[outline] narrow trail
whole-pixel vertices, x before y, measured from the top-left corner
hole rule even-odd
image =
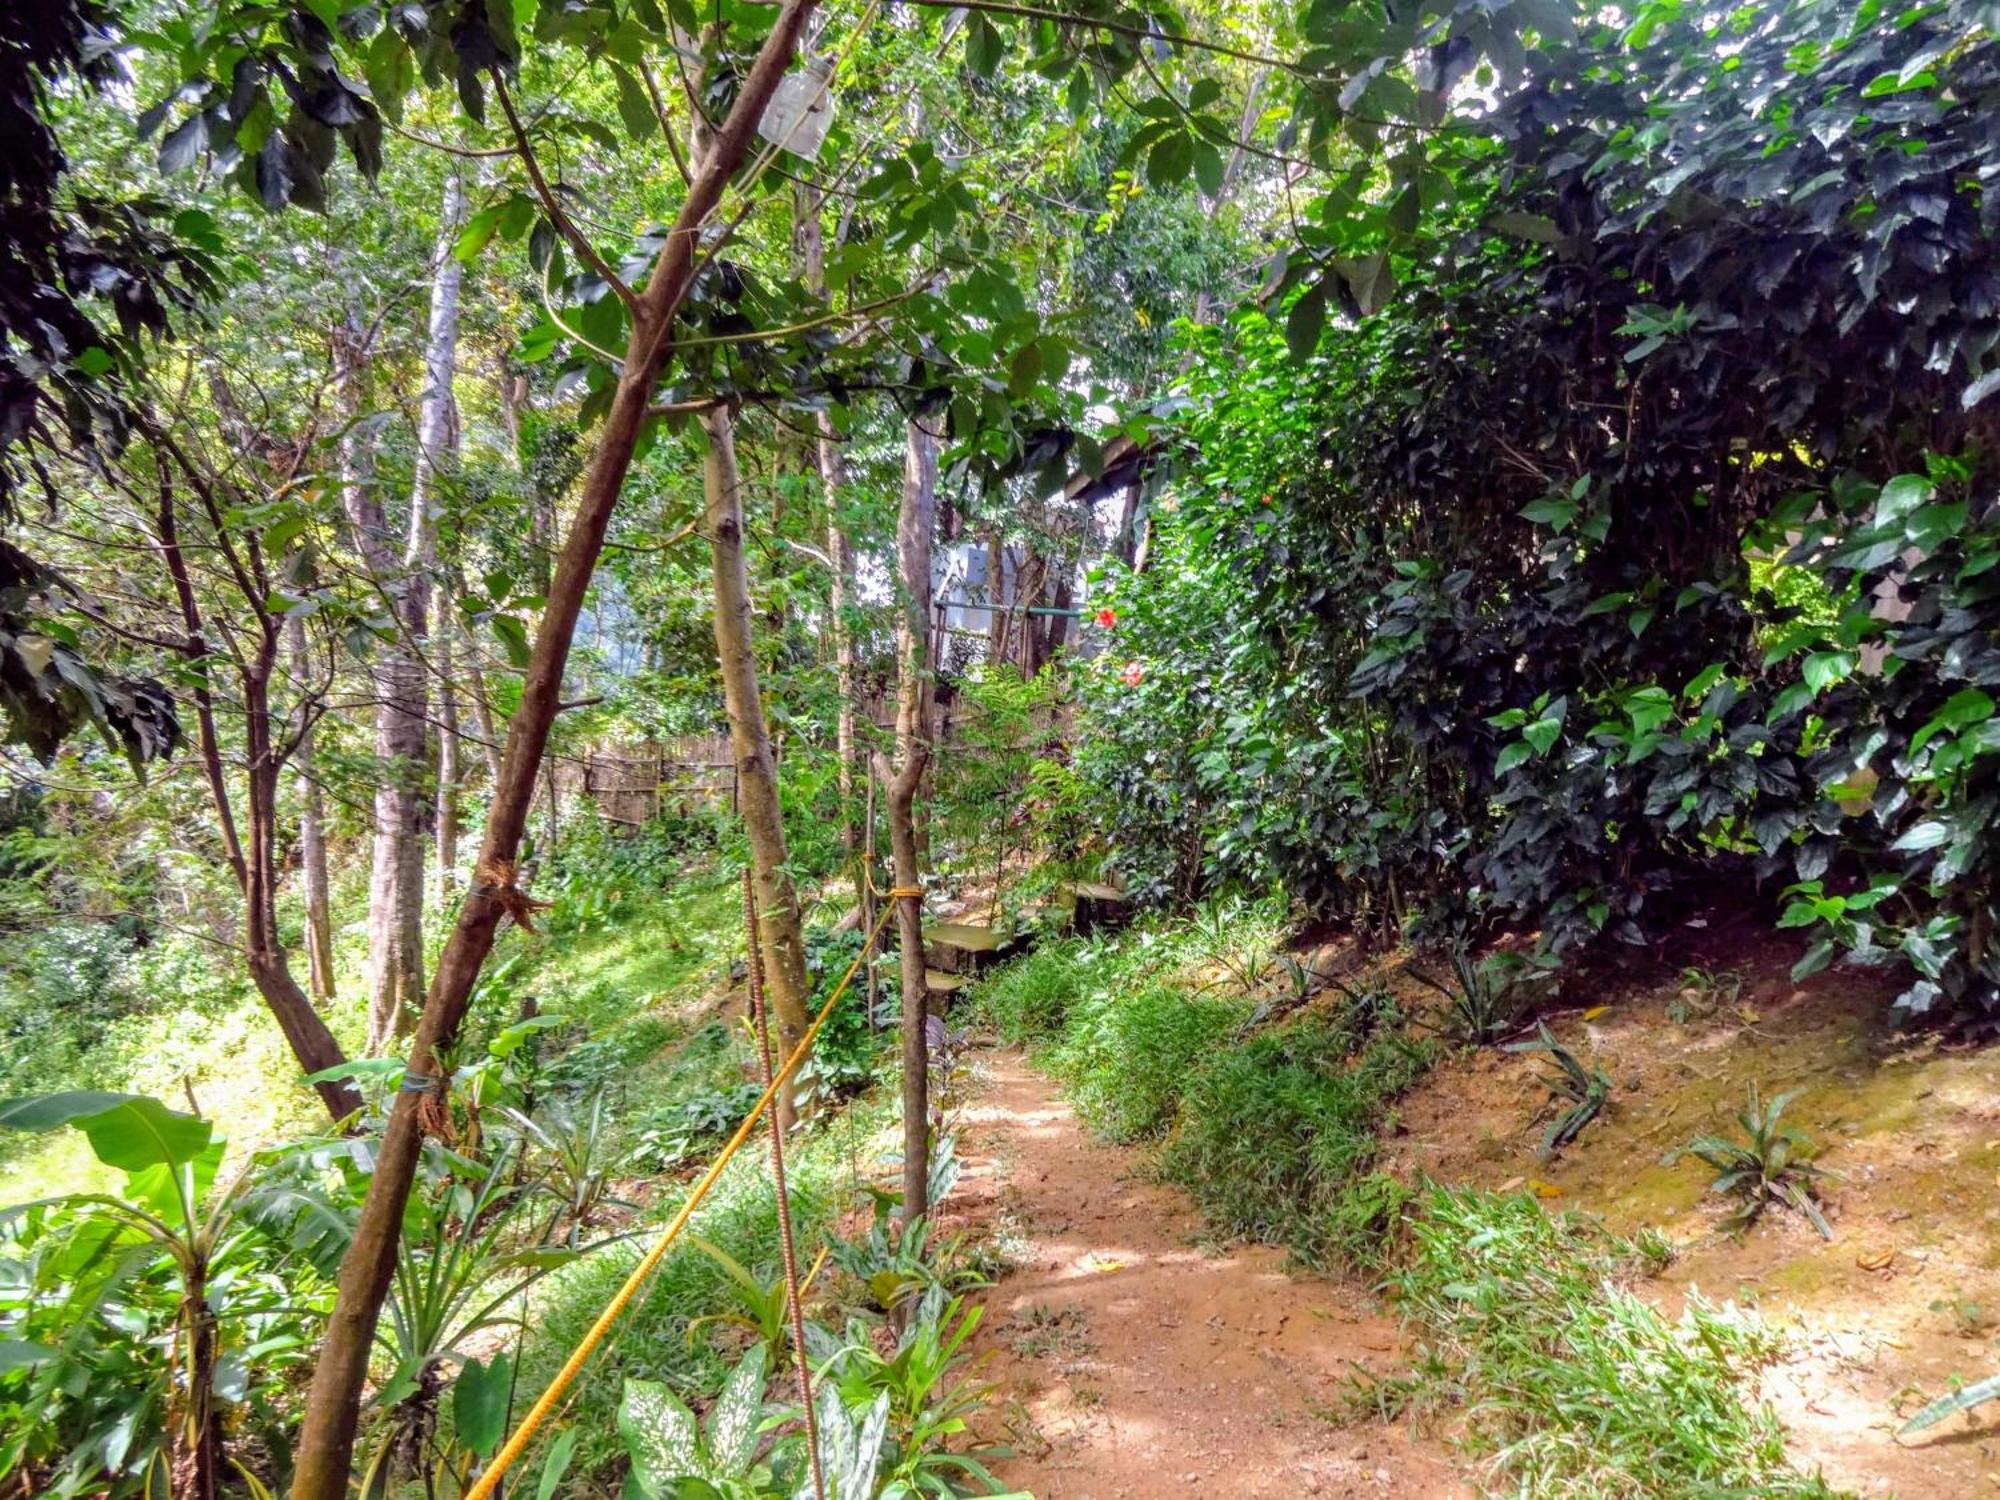
[[[1205,1248],[1200,1217],[1179,1190],[1144,1180],[1142,1155],[1093,1139],[1050,1083],[1010,1050],[979,1053],[959,1151],[967,1171],[946,1230],[973,1224],[995,1232],[1017,1266],[986,1292],[978,1378],[999,1385],[998,1428],[985,1434],[1016,1451],[995,1473],[1044,1500],[1113,1500],[1117,1497],[1456,1497],[1470,1493],[1441,1447],[1412,1439],[1401,1424],[1342,1423],[1354,1365],[1386,1372],[1399,1365],[1399,1330],[1359,1290],[1337,1282],[1285,1274],[1283,1251],[1265,1247]]]

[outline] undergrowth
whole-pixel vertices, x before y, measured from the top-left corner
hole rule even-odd
[[[1355,1039],[1344,1028],[1320,1017],[1309,1017],[1224,1050],[1188,1078],[1179,1125],[1160,1156],[1163,1175],[1185,1187],[1212,1223],[1232,1235],[1287,1245],[1307,1263],[1367,1260],[1375,1248],[1358,1228],[1373,1216],[1349,1213],[1345,1200],[1375,1163],[1379,1130],[1392,1101],[1427,1065],[1432,1048],[1397,1036],[1383,1037],[1356,1053]]]
[[[1395,1098],[1429,1066],[1436,1044],[1315,1011],[1263,1030],[1254,1025],[1261,1012],[1249,996],[1217,989],[1214,973],[1240,974],[1247,964],[1226,949],[1229,929],[1212,920],[1149,923],[1113,941],[1076,939],[1048,944],[987,979],[974,994],[975,1015],[1012,1041],[1029,1045],[1087,1122],[1113,1141],[1157,1140],[1161,1174],[1187,1188],[1215,1226],[1234,1235],[1285,1245],[1310,1265],[1373,1265],[1398,1228],[1400,1201],[1388,1180],[1372,1176],[1378,1137]],[[1242,908],[1246,943],[1262,952],[1271,942],[1269,905]]]
[[[973,995],[976,1016],[1011,1041],[1028,1045],[1092,1125],[1114,1140],[1154,1139],[1160,1174],[1184,1187],[1220,1231],[1287,1246],[1307,1264],[1365,1270],[1384,1279],[1422,1343],[1411,1375],[1364,1385],[1359,1404],[1381,1411],[1462,1412],[1461,1439],[1490,1462],[1491,1491],[1544,1500],[1681,1500],[1694,1495],[1800,1500],[1833,1495],[1821,1479],[1789,1468],[1777,1417],[1754,1400],[1754,1372],[1778,1352],[1779,1338],[1754,1318],[1692,1298],[1679,1319],[1667,1319],[1628,1289],[1627,1281],[1658,1257],[1575,1216],[1549,1217],[1535,1199],[1406,1184],[1374,1167],[1398,1097],[1425,1072],[1444,1044],[1356,1009],[1313,1007],[1260,1030],[1251,996],[1219,994],[1203,977],[1220,964],[1213,927],[1157,921],[1115,940],[1054,942],[988,978]]]
[[[1783,1428],[1767,1405],[1754,1404],[1754,1371],[1777,1354],[1781,1340],[1753,1316],[1692,1297],[1679,1319],[1669,1320],[1627,1288],[1625,1281],[1645,1259],[1640,1250],[1575,1215],[1549,1216],[1531,1196],[1432,1188],[1412,1226],[1410,1255],[1389,1283],[1405,1315],[1424,1337],[1414,1375],[1382,1403],[1463,1408],[1466,1445],[1489,1455],[1494,1490],[1528,1497],[1681,1500],[1689,1496],[1832,1497],[1822,1478],[1800,1474],[1786,1463]]]

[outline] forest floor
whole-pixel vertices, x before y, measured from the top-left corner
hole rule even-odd
[[[1365,1291],[1347,1283],[1288,1275],[1279,1248],[1217,1245],[1181,1191],[1146,1180],[1144,1152],[1105,1144],[1090,1135],[1050,1083],[1013,1051],[980,1052],[959,1146],[966,1171],[938,1230],[991,1235],[1015,1265],[986,1295],[977,1377],[1000,1387],[986,1436],[1017,1455],[993,1467],[1003,1480],[1044,1500],[1090,1500],[1177,1495],[1442,1497],[1472,1494],[1445,1448],[1372,1421],[1349,1426],[1346,1411],[1356,1367],[1387,1375],[1404,1363],[1400,1330]]]

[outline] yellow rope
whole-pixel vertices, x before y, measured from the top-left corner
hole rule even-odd
[[[463,1500],[489,1500],[506,1472],[523,1453],[598,1345],[676,1240],[737,1151],[746,1143],[762,1115],[805,1059],[821,1029],[873,947],[895,908],[887,905],[866,941],[781,1069],[776,1074],[655,1243],[627,1277],[491,1463],[466,1494]],[[922,898],[921,887],[897,887],[888,892],[889,898]]]

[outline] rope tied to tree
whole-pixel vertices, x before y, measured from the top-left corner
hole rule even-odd
[[[528,932],[537,933],[533,918],[536,912],[550,909],[554,903],[533,899],[518,887],[518,866],[511,860],[495,858],[481,862],[475,873],[475,893],[493,901],[501,907],[503,915]]]

